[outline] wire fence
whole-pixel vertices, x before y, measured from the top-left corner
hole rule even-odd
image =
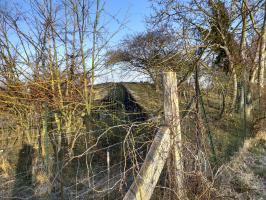
[[[24,129],[23,132],[34,133],[30,135],[30,143],[25,141],[27,138],[17,130],[2,126],[0,132],[1,166],[3,169],[0,174],[1,183],[0,188],[2,198],[19,198],[16,196],[18,192],[21,199],[26,198],[36,197],[39,194],[34,194],[30,195],[29,189],[36,193],[41,190],[45,190],[49,197],[57,199],[62,193],[70,199],[74,198],[78,199],[87,195],[94,196],[100,193],[106,195],[123,182],[127,182],[125,177],[133,168],[131,163],[143,160],[146,152],[149,141],[142,139],[141,144],[137,145],[138,138],[146,138],[147,133],[138,133],[137,127],[144,126],[151,126],[149,122],[137,123],[139,122],[131,123],[127,123],[106,128],[100,128],[96,130],[88,131],[84,128],[80,129],[78,134],[71,132],[67,139],[70,141],[75,141],[73,155],[67,155],[65,150],[63,158],[60,151],[65,147],[61,144],[60,149],[53,149],[53,143],[59,144],[57,138],[63,136],[55,129],[49,131],[49,170],[47,171],[44,164],[46,159],[41,151],[43,146],[46,145],[45,140],[40,140],[42,129],[35,126],[29,129]],[[117,138],[128,137],[130,142],[133,132],[138,134],[134,138],[134,145],[128,144],[131,143],[121,139],[116,142],[109,140],[113,137]],[[120,136],[113,136],[113,129],[117,130],[117,126],[125,131],[119,131]],[[28,178],[32,179],[32,184],[26,185],[25,182]],[[26,144],[33,152],[24,152]],[[59,189],[63,177],[64,181],[63,191]],[[108,167],[107,155],[110,163]],[[132,158],[137,155],[140,158]],[[22,159],[26,163],[20,163]],[[106,141],[99,141],[99,138]],[[137,151],[134,155],[132,151]],[[69,145],[65,148],[71,148]],[[27,159],[32,156],[31,160]]]
[[[63,141],[64,137],[60,131],[53,127],[48,130],[49,144],[48,152],[43,152],[44,148],[47,144],[42,133],[43,129],[42,124],[34,124],[27,129],[18,126],[14,127],[1,125],[0,130],[0,155],[1,159],[0,188],[0,198],[7,198],[28,199],[32,198],[45,199],[57,199],[63,197],[66,199],[98,199],[102,198],[113,199],[121,199],[133,181],[134,177],[132,174],[138,174],[155,133],[160,124],[158,119],[130,122],[120,119],[118,124],[111,126],[109,124],[87,131],[85,126],[75,128],[75,131],[69,131],[70,134],[66,136],[67,146]],[[245,136],[242,128],[243,113],[236,113],[237,117],[233,116],[226,119],[216,120],[212,112],[206,102],[201,102],[202,105],[207,107],[203,117],[199,124],[202,131],[202,144],[200,152],[196,149],[195,140],[196,121],[194,117],[195,111],[186,105],[182,111],[182,129],[184,142],[183,147],[184,156],[183,160],[185,168],[185,174],[191,178],[198,171],[205,173],[206,177],[215,174],[213,167],[214,162],[210,158],[212,151],[208,139],[210,133],[213,138],[213,148],[215,149],[218,163],[224,163],[225,154],[231,153],[233,146],[236,150],[238,143],[232,143],[225,147],[222,140],[232,140],[240,137],[244,140]],[[160,194],[170,190],[167,180],[167,172],[163,171],[163,178],[158,185],[156,192]],[[265,117],[266,111],[263,97],[260,102],[254,110],[255,114],[261,118]],[[228,132],[224,131],[224,136],[219,135],[219,126],[226,126],[225,129],[230,129]],[[49,160],[46,160],[44,153],[49,153]],[[231,133],[235,131],[237,134],[233,139]],[[30,151],[24,148],[28,144]],[[45,162],[49,165],[47,170]],[[28,134],[31,138],[26,138]],[[25,184],[30,179],[29,184]],[[70,144],[74,141],[74,145]]]

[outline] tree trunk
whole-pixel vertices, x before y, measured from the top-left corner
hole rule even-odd
[[[237,75],[234,68],[233,67],[233,72],[232,70],[233,76],[233,97],[232,102],[231,109],[235,109],[235,108],[237,101],[238,86],[237,79]]]
[[[240,92],[239,90],[240,94],[239,95],[239,111],[242,112],[243,112],[245,100],[244,89],[245,91],[244,84],[242,81],[239,83]]]
[[[265,2],[265,7],[264,20],[262,29],[261,34],[261,39],[259,60],[259,67],[258,74],[260,90],[260,97],[261,95],[262,90],[264,87],[264,74],[266,54],[266,22],[266,4]]]
[[[198,154],[200,150],[201,146],[201,138],[200,140],[201,134],[200,111],[200,95],[199,80],[198,69],[198,65],[196,65],[195,68],[195,78],[194,76],[195,84],[195,94],[196,98],[195,105],[195,112],[196,128],[195,132],[196,138],[196,154]]]
[[[137,177],[134,177],[134,181],[124,198],[124,200],[149,200],[153,193],[155,187],[162,171],[170,150],[171,145],[170,134],[170,129],[167,127],[160,128],[155,137],[148,153],[146,157],[143,165]]]
[[[44,160],[45,169],[48,175],[49,173],[49,144],[48,127],[48,108],[47,103],[45,103],[44,108],[44,115],[42,121],[43,125],[41,137],[41,146],[42,156]]]
[[[253,84],[255,83],[256,77],[257,69],[255,66],[253,70],[251,70],[250,75],[249,82]],[[256,65],[255,61],[254,64],[255,65]]]

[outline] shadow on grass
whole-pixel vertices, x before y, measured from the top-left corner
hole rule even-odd
[[[32,145],[26,144],[25,143],[20,151],[17,163],[15,179],[14,187],[12,193],[13,200],[14,199],[18,199],[25,198],[30,199],[32,198],[34,194],[33,190],[32,175],[32,166],[34,151]]]

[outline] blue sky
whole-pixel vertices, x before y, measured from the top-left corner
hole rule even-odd
[[[145,31],[145,17],[149,16],[152,11],[151,6],[151,2],[148,0],[100,0],[101,4],[105,3],[104,9],[105,13],[100,17],[100,21],[107,24],[107,30],[112,33],[118,30],[118,25],[117,20],[124,24],[123,29],[118,32],[115,36],[113,40],[112,39],[113,44],[117,43],[128,35],[139,32]],[[29,6],[31,0],[0,0],[0,4],[7,4],[9,8],[13,5],[20,5],[17,7],[21,7],[25,10],[30,9]],[[61,0],[53,0],[54,3],[63,1]],[[113,15],[114,19],[111,19]],[[95,5],[92,6],[95,7]],[[90,1],[92,0],[87,0]]]
[[[125,28],[116,35],[115,40],[117,40],[121,39],[127,35],[127,34],[131,34],[145,30],[145,18],[147,15],[148,17],[151,12],[151,3],[147,0],[106,0],[105,10],[110,14],[115,15],[115,19],[116,18],[121,21],[126,21],[126,23]],[[118,26],[117,25],[114,21],[112,25],[114,28]]]
[[[118,30],[119,24],[118,26],[117,20],[124,24],[123,29],[119,29],[119,31],[114,37],[111,41],[111,46],[115,47],[123,39],[128,35],[144,31],[145,29],[145,17],[148,17],[152,11],[151,4],[149,0],[101,0],[101,4],[105,2],[104,10],[105,10],[104,14],[100,18],[100,24],[106,24],[106,28],[108,32],[112,33]],[[141,74],[134,72],[125,72],[118,69],[112,68],[110,74],[107,76],[102,78],[99,82],[106,81],[114,81],[112,80],[119,81],[128,81],[132,80],[133,81],[146,80],[146,78]],[[0,0],[0,4],[7,4],[9,8],[17,4],[24,10],[30,9],[29,4],[31,0]],[[61,0],[53,0],[54,3],[63,1]],[[18,38],[11,38],[15,40]],[[114,19],[111,19],[113,15]],[[10,34],[9,37],[13,37]],[[24,27],[27,29],[27,26]]]
[[[118,27],[116,20],[118,20],[125,23],[125,27],[120,31],[116,34],[112,41],[112,45],[119,45],[119,42],[128,35],[144,31],[145,29],[145,17],[148,17],[152,11],[151,7],[151,3],[147,0],[106,0],[105,9],[107,13],[115,16],[115,20],[112,20],[108,26],[108,30],[112,31],[116,31]],[[102,76],[95,82],[122,81],[146,81],[147,77],[143,74],[131,71],[125,71],[115,67],[113,67],[108,70],[107,76]]]

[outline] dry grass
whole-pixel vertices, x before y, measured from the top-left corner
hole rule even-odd
[[[45,172],[41,171],[39,171],[36,175],[36,184],[40,184],[41,185],[50,183],[49,182],[49,178]]]
[[[49,178],[45,172],[43,171],[39,171],[36,173],[35,180],[35,195],[37,196],[44,197],[50,193],[51,191],[52,186]]]
[[[245,141],[243,146],[239,151],[232,159],[230,163],[225,167],[219,178],[220,183],[218,187],[224,197],[229,197],[224,199],[254,200],[261,199],[266,199],[266,149],[266,133],[265,120],[260,122],[255,126],[256,134],[253,138],[248,139]]]
[[[9,177],[12,170],[12,168],[10,164],[7,159],[3,156],[0,156],[0,161],[1,159],[0,164],[0,175],[4,177],[2,178],[7,178]]]

